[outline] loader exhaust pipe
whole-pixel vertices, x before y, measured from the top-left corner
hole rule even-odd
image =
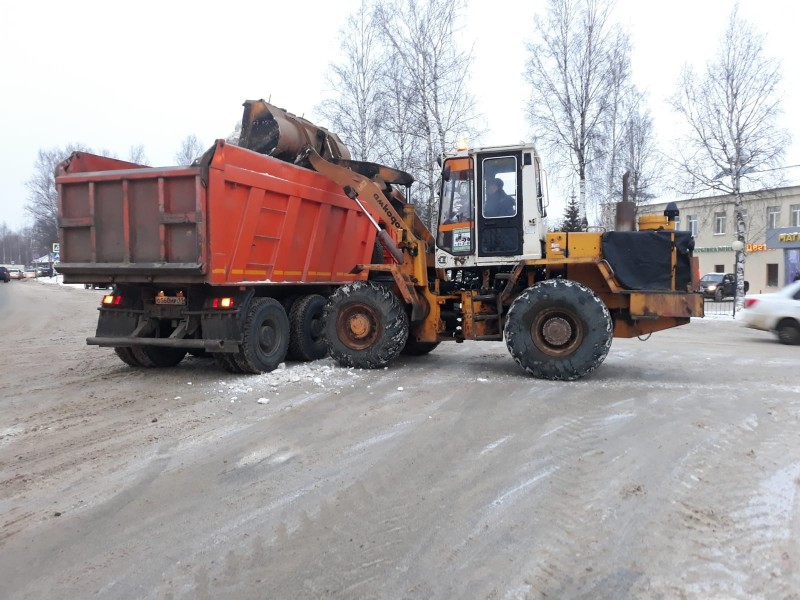
[[[615,231],[634,231],[635,227],[636,207],[635,203],[628,200],[629,196],[629,181],[630,173],[628,170],[623,176],[623,196],[622,201],[617,203],[616,207],[615,224]]]
[[[337,135],[304,119],[261,100],[245,100],[239,146],[263,154],[294,164],[305,145],[312,146],[325,160],[350,159],[350,152]]]

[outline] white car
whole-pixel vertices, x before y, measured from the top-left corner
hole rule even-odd
[[[800,281],[795,281],[777,292],[768,294],[758,294],[745,297],[745,308],[741,314],[743,324],[747,327],[760,330],[774,332],[781,343],[795,345],[800,344]]]

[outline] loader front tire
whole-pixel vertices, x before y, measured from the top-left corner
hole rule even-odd
[[[284,308],[279,301],[272,298],[255,298],[248,308],[243,328],[243,338],[240,352],[235,355],[235,360],[244,373],[257,374],[273,371],[281,363],[285,360],[289,342],[289,322]]]
[[[360,281],[340,287],[330,298],[325,309],[325,337],[331,356],[343,366],[370,369],[381,368],[396,358],[404,348],[409,334],[409,321],[403,306],[398,297],[386,287],[370,281]]]
[[[316,294],[310,294],[297,299],[292,305],[289,313],[290,333],[288,358],[292,360],[305,361],[314,361],[325,357],[328,351],[323,332],[324,326],[324,313],[326,300],[323,296]]]
[[[504,333],[508,349],[515,361],[529,373],[539,378],[551,380],[576,380],[594,371],[604,360],[610,348],[613,332],[612,320],[608,309],[592,290],[577,282],[568,280],[546,280],[528,288],[514,300],[507,315]]]

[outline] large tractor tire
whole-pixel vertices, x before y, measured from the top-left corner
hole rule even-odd
[[[515,361],[529,373],[539,378],[551,380],[576,380],[594,371],[604,360],[610,348],[613,332],[613,323],[607,307],[589,288],[571,280],[546,280],[526,289],[512,304],[507,315],[504,333],[508,349]]]
[[[325,337],[331,356],[344,366],[370,369],[381,368],[396,358],[403,349],[408,339],[409,329],[408,317],[398,297],[387,288],[374,282],[360,281],[340,287],[330,298],[325,309]]]
[[[288,354],[288,359],[302,361],[311,361],[323,358],[327,355],[328,351],[324,336],[324,313],[326,300],[323,296],[316,294],[310,294],[297,299],[292,305],[289,313],[290,335]]]
[[[138,364],[143,367],[152,368],[166,368],[175,366],[181,362],[187,353],[185,349],[152,346],[135,346],[131,348],[131,354]]]
[[[269,372],[273,370],[286,359],[289,341],[289,321],[285,311],[280,302],[272,298],[255,298],[248,308],[243,327],[243,337],[241,351],[235,355],[235,360],[244,373],[255,374]]]

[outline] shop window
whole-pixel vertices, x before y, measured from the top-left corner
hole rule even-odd
[[[769,287],[778,287],[778,264],[771,263],[766,265],[767,267],[767,280],[766,285]]]

